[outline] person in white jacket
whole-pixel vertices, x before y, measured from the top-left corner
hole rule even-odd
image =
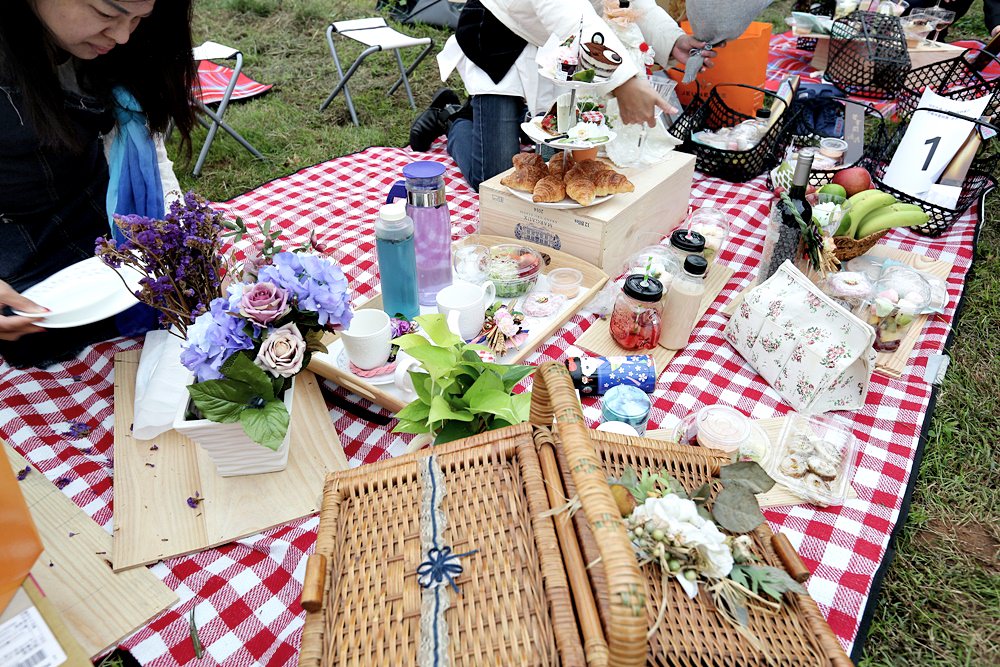
[[[600,32],[606,46],[623,56],[627,50],[603,18],[604,0],[468,0],[461,14],[455,35],[449,39],[438,58],[442,81],[457,69],[472,100],[462,109],[444,103],[458,101],[452,91],[440,91],[430,109],[417,118],[411,131],[411,146],[416,150],[427,150],[435,138],[448,131],[448,150],[471,186],[477,191],[481,182],[510,167],[512,158],[520,149],[518,130],[527,110],[537,113],[548,108],[559,92],[552,83],[538,74],[535,53],[552,35],[567,36],[575,34],[582,28],[584,42],[591,41]],[[632,0],[631,7],[646,42],[653,48],[657,62],[665,67],[671,56],[684,64],[692,51],[706,48],[706,44],[687,35],[654,0]],[[616,97],[622,122],[654,124],[656,107],[672,113],[668,104],[653,91],[630,58],[625,57],[609,81],[596,92]],[[704,55],[713,56],[713,51],[705,50]]]

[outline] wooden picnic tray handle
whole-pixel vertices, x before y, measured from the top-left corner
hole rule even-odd
[[[554,419],[560,442],[575,487],[598,548],[608,584],[609,600],[608,664],[614,667],[641,667],[645,665],[647,650],[646,583],[604,473],[604,467],[591,441],[581,408],[568,371],[562,363],[548,362],[540,366],[534,375],[529,421],[539,427],[550,427]]]
[[[325,585],[327,570],[327,560],[324,555],[315,553],[308,556],[301,599],[301,606],[308,612],[316,612],[323,609]]]

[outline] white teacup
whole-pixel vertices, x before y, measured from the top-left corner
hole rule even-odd
[[[465,340],[470,340],[479,334],[485,321],[485,311],[493,302],[496,296],[495,287],[492,282],[487,281],[481,286],[469,283],[457,282],[439,291],[436,298],[438,311],[446,316],[450,323],[455,320],[451,313],[457,313],[457,329],[455,333]]]
[[[407,357],[399,360],[394,373],[394,384],[404,395],[407,400],[413,400],[417,395],[409,371],[423,371],[419,361],[411,357]]]
[[[376,309],[360,309],[354,313],[350,327],[340,333],[348,358],[354,365],[363,370],[370,370],[385,365],[391,352],[392,329],[389,316],[383,311]]]

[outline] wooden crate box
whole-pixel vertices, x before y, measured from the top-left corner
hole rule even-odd
[[[557,209],[540,206],[514,196],[499,182],[508,171],[483,182],[480,187],[480,233],[525,240],[565,252],[603,269],[613,276],[619,272],[626,258],[641,247],[659,241],[654,236],[667,234],[681,223],[687,212],[695,162],[694,156],[673,150],[665,161],[649,166],[621,169],[635,185],[635,192],[615,195],[605,202],[584,208]]]

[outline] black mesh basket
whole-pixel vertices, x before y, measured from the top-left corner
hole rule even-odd
[[[856,11],[834,22],[831,33],[828,61],[825,78],[849,95],[880,99],[895,98],[910,68],[910,60],[906,42],[899,18],[868,11]]]
[[[831,98],[842,104],[845,111],[840,117],[846,116],[846,108],[850,105],[862,108],[865,114],[864,131],[864,143],[866,148],[862,156],[853,162],[843,164],[834,169],[826,170],[813,168],[810,173],[809,183],[818,188],[831,182],[839,170],[859,166],[871,170],[871,153],[880,151],[889,139],[887,121],[881,112],[871,104],[847,98]],[[790,131],[791,136],[790,145],[799,148],[818,147],[821,139],[826,138],[818,134],[802,130],[803,112],[797,109]],[[769,188],[773,189],[775,185],[769,170],[767,183]]]
[[[971,205],[982,198],[988,191],[996,186],[996,181],[992,175],[997,166],[999,155],[985,143],[980,148],[965,179],[956,207],[952,209],[930,203],[886,185],[882,180],[896,150],[905,134],[907,123],[900,123],[882,146],[874,146],[867,165],[872,176],[875,188],[894,195],[900,202],[917,204],[922,207],[929,217],[928,223],[908,229],[926,236],[937,237],[946,232]],[[993,132],[998,132],[998,128],[988,123],[945,111],[917,108],[913,113],[924,112],[951,115],[976,124]]]
[[[898,95],[897,112],[900,118],[908,118],[917,107],[924,90],[929,87],[937,94],[954,100],[968,100],[980,98],[985,95],[992,95],[986,113],[995,116],[1000,108],[1000,77],[989,78],[976,68],[974,61],[982,59],[987,64],[1000,61],[994,54],[977,49],[968,49],[957,57],[913,69],[906,77]]]
[[[684,142],[681,150],[694,154],[697,158],[696,167],[702,173],[733,182],[746,182],[766,172],[778,164],[784,155],[790,140],[790,130],[795,108],[783,109],[785,102],[772,92],[744,84],[727,83],[715,85],[704,102],[697,94],[669,131],[673,136]],[[756,146],[746,151],[728,150],[709,146],[692,140],[691,135],[702,130],[716,130],[726,127],[733,127],[753,117],[734,110],[727,105],[719,91],[731,85],[754,90],[760,93],[761,103],[768,102],[773,113],[780,110],[780,116]]]

